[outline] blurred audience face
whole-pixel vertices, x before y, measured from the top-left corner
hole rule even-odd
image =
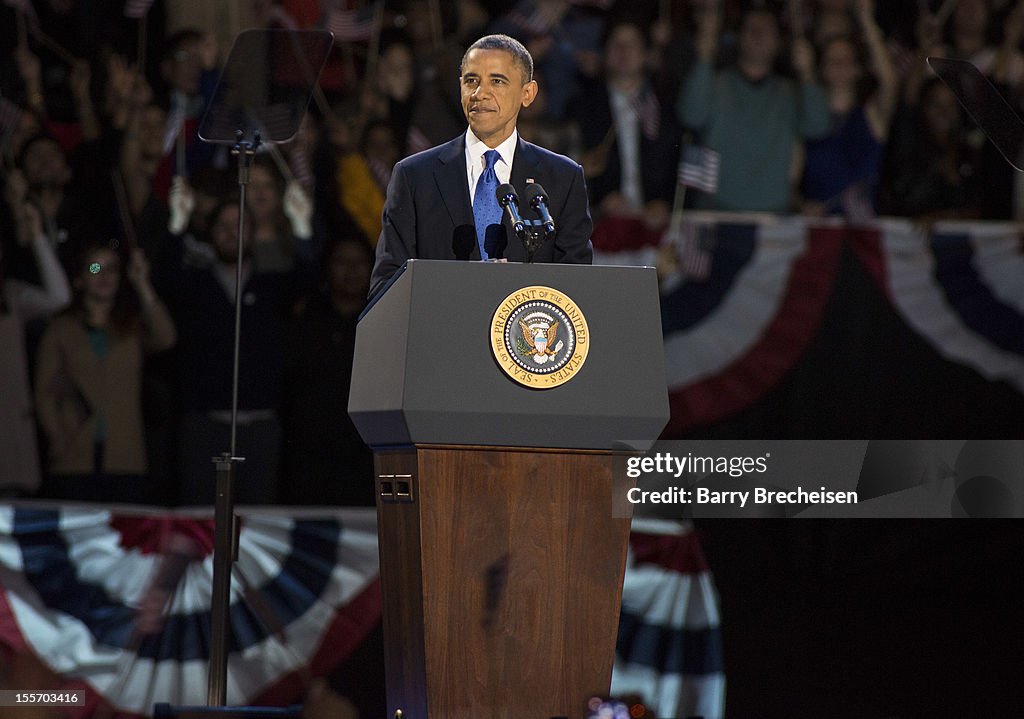
[[[778,21],[773,12],[762,10],[754,10],[747,13],[744,18],[740,29],[739,40],[739,57],[741,62],[764,66],[769,66],[774,63],[779,51],[781,41],[779,32]]]
[[[863,74],[855,46],[846,38],[834,38],[824,46],[821,55],[821,77],[825,85],[829,87],[848,87],[857,83]]]
[[[114,302],[120,287],[122,266],[120,258],[116,252],[107,248],[97,248],[87,252],[75,281],[75,286],[82,294],[84,301]]]
[[[856,29],[851,15],[847,11],[823,10],[818,16],[815,22],[814,33],[815,46],[822,47],[834,37],[849,37],[853,35]]]
[[[334,247],[327,261],[329,286],[332,295],[340,298],[364,300],[368,293],[373,262],[370,252],[358,241],[343,241]]]
[[[234,203],[224,204],[212,219],[209,229],[209,235],[210,243],[218,259],[224,263],[234,263],[238,257],[238,230],[239,206]],[[247,215],[247,220],[245,224],[244,235],[245,254],[248,255],[248,250],[251,244],[252,226],[251,218]]]
[[[493,147],[508,137],[514,129],[520,109],[531,104],[536,94],[537,86],[535,82],[527,82],[522,69],[516,62],[512,54],[503,50],[474,49],[466,56],[460,80],[463,111],[470,127],[476,136]]]
[[[247,206],[251,207],[254,218],[261,224],[275,219],[280,211],[282,203],[281,189],[273,172],[270,168],[262,165],[255,165],[251,168],[249,182],[247,186]]]
[[[936,82],[927,87],[921,101],[921,108],[928,131],[937,139],[946,139],[961,126],[962,119],[958,102],[952,91],[945,85],[940,82]]]
[[[161,66],[164,77],[171,89],[190,97],[198,95],[203,68],[203,63],[200,51],[200,43],[196,41],[184,41],[164,61]]]
[[[953,15],[953,24],[955,32],[973,35],[984,34],[987,30],[989,19],[989,13],[988,0],[959,0]]]
[[[71,178],[71,170],[63,151],[55,140],[48,138],[38,138],[31,141],[24,153],[22,169],[29,188],[34,190],[53,189],[60,189],[67,185]]]
[[[163,157],[163,145],[166,126],[166,114],[160,106],[151,103],[141,110],[139,125],[139,140],[142,157],[152,159]]]
[[[414,82],[414,59],[411,49],[405,45],[398,42],[389,46],[380,57],[378,69],[378,82],[379,88],[386,91],[388,95],[400,100],[407,100],[412,93]]]
[[[644,34],[637,26],[629,24],[622,24],[614,28],[607,40],[605,47],[605,63],[606,73],[609,78],[622,77],[636,77],[644,75],[646,55],[646,46]]]

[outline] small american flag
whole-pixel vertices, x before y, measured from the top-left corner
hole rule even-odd
[[[154,0],[126,0],[124,11],[124,17],[132,19],[140,19],[146,16]]]
[[[314,190],[315,184],[315,177],[313,172],[308,154],[305,148],[297,142],[293,142],[288,147],[286,151],[290,162],[291,169],[296,179],[305,190],[310,193]]]
[[[689,144],[685,146],[679,169],[679,182],[685,186],[694,188],[709,193],[717,193],[720,162],[719,152],[707,148]]]
[[[16,104],[5,98],[0,98],[0,152],[4,152],[12,137],[19,128],[22,120],[23,110]]]
[[[327,17],[326,28],[333,33],[335,42],[362,42],[370,40],[373,34],[374,24],[374,12],[367,13],[367,8],[361,10],[332,10]]]
[[[434,145],[418,127],[414,125],[409,127],[407,138],[407,153],[411,155],[430,148]]]
[[[683,224],[681,241],[679,251],[679,265],[680,273],[687,278],[702,281],[709,277],[712,265],[714,239],[714,227],[702,224],[688,222]]]
[[[547,15],[542,9],[538,7],[528,14],[521,9],[514,10],[507,16],[507,20],[520,31],[529,35],[543,35],[547,34],[551,31],[553,26],[551,21]]]
[[[921,62],[917,54],[898,41],[889,38],[886,44],[896,77],[902,80],[907,75],[915,63]]]

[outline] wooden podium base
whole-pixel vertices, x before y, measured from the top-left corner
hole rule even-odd
[[[384,623],[388,718],[421,719],[548,719],[552,717],[584,717],[587,697],[608,692],[614,655],[630,520],[612,518],[612,454],[592,451],[436,446],[420,446],[376,453],[378,523]]]

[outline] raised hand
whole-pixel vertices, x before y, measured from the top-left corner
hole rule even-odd
[[[195,197],[192,189],[183,176],[176,175],[172,181],[168,202],[169,214],[168,230],[173,234],[180,235],[185,231],[195,207]]]

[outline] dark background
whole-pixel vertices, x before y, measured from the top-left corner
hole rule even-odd
[[[849,719],[1014,717],[1024,715],[1024,528],[1021,520],[732,519],[696,521],[720,596],[726,679],[726,716],[730,719],[801,717]],[[1004,384],[989,382],[970,369],[947,361],[902,322],[857,260],[848,254],[844,259],[835,292],[818,335],[792,373],[760,403],[727,420],[691,434],[695,437],[735,438],[908,439],[1024,439],[1024,397]],[[1024,489],[1024,477],[1011,484],[1018,493]]]

